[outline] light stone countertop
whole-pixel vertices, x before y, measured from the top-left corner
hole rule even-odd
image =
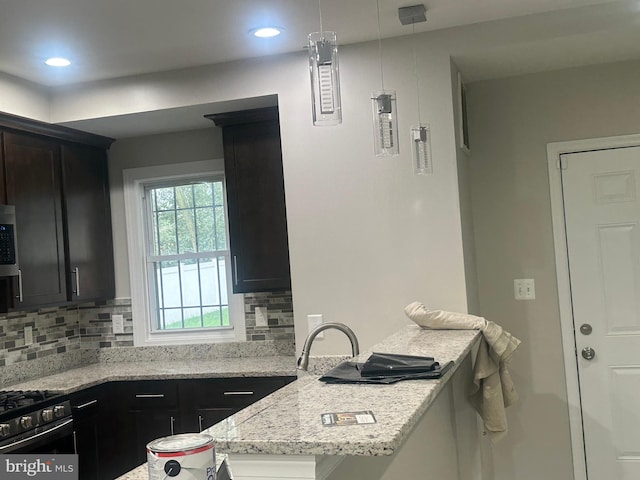
[[[296,359],[292,356],[270,356],[268,357],[220,358],[208,360],[153,361],[98,363],[72,369],[62,372],[8,386],[3,385],[3,389],[24,390],[55,390],[67,394],[109,381],[136,380],[159,380],[191,378],[240,377],[281,376],[296,376]]]
[[[307,375],[204,431],[216,438],[216,451],[227,454],[338,455],[356,455],[367,456],[390,455],[396,451],[471,350],[480,336],[479,331],[459,330],[425,330],[411,324],[359,356],[358,361],[364,361],[371,352],[398,353],[433,357],[442,364],[452,360],[456,365],[441,379],[404,381],[389,385],[327,384],[319,381],[317,376]],[[353,412],[371,409],[378,422],[374,424],[326,427],[322,425],[321,415],[325,413]]]
[[[389,385],[366,385],[328,384],[318,381],[318,375],[302,374],[299,379],[208,429],[204,431],[216,438],[216,454],[346,455],[376,456],[394,454],[449,380],[480,337],[479,331],[459,330],[424,330],[415,325],[409,325],[360,355],[357,361],[363,361],[373,352],[398,353],[433,357],[442,364],[454,360],[455,366],[441,379],[404,381]],[[99,363],[13,385],[12,389],[51,389],[69,393],[108,381],[243,376],[280,376],[295,375],[295,358],[290,356],[275,356],[203,360],[159,361]],[[321,414],[353,411],[372,410],[378,423],[340,427],[322,427]],[[146,463],[125,475],[120,479],[143,480],[148,479]]]
[[[144,463],[138,467],[117,478],[117,480],[149,480],[148,464]]]

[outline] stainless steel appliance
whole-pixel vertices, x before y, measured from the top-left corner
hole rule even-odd
[[[0,391],[0,454],[11,453],[75,453],[73,438],[73,423],[70,403],[66,396],[56,392],[46,391]]]
[[[15,276],[20,276],[17,248],[17,239],[16,224],[15,207],[11,205],[0,205],[0,277]]]

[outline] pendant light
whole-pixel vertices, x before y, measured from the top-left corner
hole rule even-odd
[[[372,93],[371,99],[372,103],[373,122],[374,130],[374,150],[376,156],[397,156],[399,152],[397,108],[395,91],[384,89],[384,75],[382,57],[382,45],[380,23],[380,17],[379,0],[376,0],[379,50],[380,64],[381,90]]]
[[[321,4],[318,0],[318,5],[320,20],[320,31],[308,34],[308,48],[311,86],[313,121],[314,125],[319,126],[336,125],[342,122],[338,59],[337,37],[335,32],[323,31]]]
[[[412,24],[414,73],[416,84],[416,101],[418,112],[418,122],[417,126],[411,126],[410,131],[410,139],[412,160],[414,173],[417,175],[425,175],[433,173],[431,153],[431,134],[429,125],[422,123],[420,109],[420,94],[415,35],[415,24],[426,21],[426,7],[422,4],[408,7],[403,7],[399,9],[399,18],[402,25]]]

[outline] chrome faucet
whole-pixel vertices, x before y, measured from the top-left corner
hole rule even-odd
[[[297,368],[306,371],[308,368],[310,348],[314,340],[319,333],[325,330],[333,328],[343,332],[349,339],[351,343],[353,358],[359,354],[359,346],[357,338],[354,332],[347,326],[341,323],[322,323],[313,329],[308,335],[303,346],[302,352],[297,362]]]

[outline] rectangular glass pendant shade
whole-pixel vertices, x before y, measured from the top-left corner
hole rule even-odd
[[[335,32],[315,32],[308,35],[308,46],[312,99],[313,121],[314,125],[336,125],[342,122],[339,77],[337,40]]]
[[[431,141],[430,126],[422,124],[419,126],[412,126],[410,133],[412,153],[412,158],[414,169],[414,173],[417,175],[425,175],[433,173],[433,170],[431,154]]]
[[[394,91],[389,91],[385,90],[372,93],[373,124],[374,126],[374,148],[376,156],[394,156],[399,154],[398,127],[396,100],[396,95]]]

